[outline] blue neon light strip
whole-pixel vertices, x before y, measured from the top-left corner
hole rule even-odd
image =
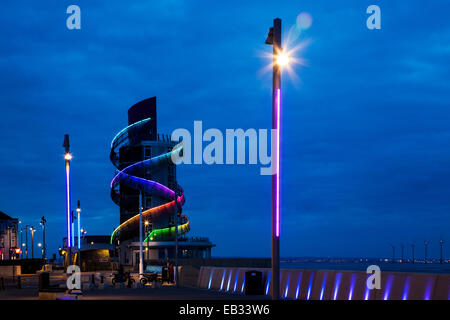
[[[338,295],[340,284],[342,276],[342,273],[337,273],[336,275],[334,291],[333,296],[333,300],[336,300]]]
[[[352,274],[351,278],[351,282],[349,292],[348,300],[352,300],[354,289],[356,281],[356,276],[357,278],[356,274]]]
[[[390,295],[390,293],[392,286],[394,278],[393,275],[389,275],[387,280],[385,292],[383,299],[386,300],[388,300]]]
[[[132,127],[140,125],[151,120],[151,118],[148,118],[141,120],[130,125],[124,128],[116,134],[116,135],[113,139],[111,143],[111,147],[113,147],[115,140],[116,140],[123,134],[128,131],[128,129],[132,128]]]
[[[324,292],[325,290],[327,277],[328,273],[326,272],[325,271],[323,278],[320,294],[319,300],[323,300]]]
[[[299,294],[301,285],[302,272],[300,272],[299,275],[297,283],[296,291],[295,295],[295,299],[298,299]]]
[[[67,217],[66,215],[67,221],[67,246],[70,248],[72,246],[71,241],[71,212],[70,201],[71,203],[70,194],[70,164],[69,160],[66,160],[66,203],[67,213],[66,211]]]
[[[289,286],[291,273],[288,274],[286,285],[285,288],[284,298],[287,298],[289,289]]]
[[[265,294],[268,295],[270,283],[271,277],[271,271],[269,271],[267,279],[266,287],[265,292]]]
[[[314,277],[314,272],[312,272],[310,276],[310,278],[308,286],[307,297],[306,295],[307,300],[311,300],[310,299],[312,288]]]

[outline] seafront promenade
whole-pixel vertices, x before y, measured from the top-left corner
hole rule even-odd
[[[82,274],[82,294],[68,294],[62,290],[66,288],[67,275],[63,274],[51,274],[50,279],[51,286],[59,291],[52,294],[39,294],[39,275],[24,275],[20,276],[20,285],[18,277],[12,278],[3,278],[4,287],[0,292],[0,300],[51,300],[58,299],[65,300],[69,299],[88,300],[198,300],[242,300],[269,299],[265,296],[246,296],[241,293],[232,293],[228,292],[207,290],[189,286],[181,286],[177,288],[172,284],[159,284],[155,287],[152,285],[141,285],[137,280],[129,288],[127,283],[113,285],[111,281],[111,272],[87,272]],[[133,273],[133,279],[138,280],[138,275]],[[103,283],[99,281],[99,277],[103,276]],[[92,283],[92,276],[94,276],[94,283]]]

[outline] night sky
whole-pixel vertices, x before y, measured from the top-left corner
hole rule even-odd
[[[55,253],[65,232],[65,177],[62,142],[65,133],[70,133],[72,158],[73,207],[81,199],[84,226],[90,234],[110,234],[119,221],[119,209],[109,198],[109,184],[116,170],[109,160],[110,143],[116,132],[127,125],[127,108],[143,99],[157,95],[159,132],[169,134],[176,128],[193,129],[193,120],[203,120],[203,128],[271,128],[271,72],[261,72],[269,62],[263,55],[271,50],[264,42],[274,17],[282,18],[285,38],[301,12],[310,13],[313,24],[289,45],[309,43],[298,55],[306,64],[293,66],[298,79],[283,75],[282,190],[281,256],[347,256],[390,257],[390,244],[417,243],[416,257],[423,258],[423,240],[430,240],[429,255],[437,258],[439,236],[450,242],[450,34],[449,5],[447,1],[317,1],[203,1],[7,1],[0,3],[0,210],[37,228],[42,214],[48,219],[48,254]],[[185,190],[186,202],[183,212],[191,218],[191,236],[207,236],[218,246],[212,251],[215,256],[270,256],[271,177],[259,175],[259,165],[192,165],[178,167],[178,180]],[[81,30],[67,30],[66,25],[66,7],[72,4],[81,6]],[[366,8],[373,3],[381,7],[381,30],[368,30]]]

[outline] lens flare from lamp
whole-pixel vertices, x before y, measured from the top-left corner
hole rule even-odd
[[[312,17],[309,13],[303,12],[299,14],[296,19],[296,25],[297,25],[299,29],[305,29],[303,30],[310,28],[312,24]]]
[[[279,66],[283,67],[288,65],[290,60],[289,56],[283,52],[282,52],[277,56],[276,61]]]

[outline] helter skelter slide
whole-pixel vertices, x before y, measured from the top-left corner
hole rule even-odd
[[[142,213],[143,217],[143,221],[150,221],[153,226],[161,226],[161,222],[168,221],[168,217],[175,217],[175,191],[158,182],[145,178],[149,173],[155,173],[159,170],[166,168],[172,161],[172,154],[175,153],[179,154],[182,150],[182,145],[175,146],[173,150],[148,159],[136,162],[121,169],[119,158],[119,149],[133,144],[133,137],[137,135],[142,128],[151,118],[147,118],[136,122],[121,130],[114,138],[111,144],[110,160],[119,171],[114,177],[111,182],[111,198],[119,206],[122,198],[120,192],[121,187],[131,188],[142,194],[153,196],[162,199],[167,202],[154,207],[144,209]],[[133,238],[139,234],[139,212],[137,214],[120,224],[113,232],[111,236],[111,244],[120,236],[121,241]],[[162,241],[169,241],[175,239],[175,227],[172,219],[172,223],[166,223],[167,227],[153,228],[143,242]],[[181,215],[178,227],[178,235],[186,234],[190,229],[189,220],[185,215]],[[179,209],[185,203],[185,199],[183,191],[181,187],[177,184],[177,208]]]

